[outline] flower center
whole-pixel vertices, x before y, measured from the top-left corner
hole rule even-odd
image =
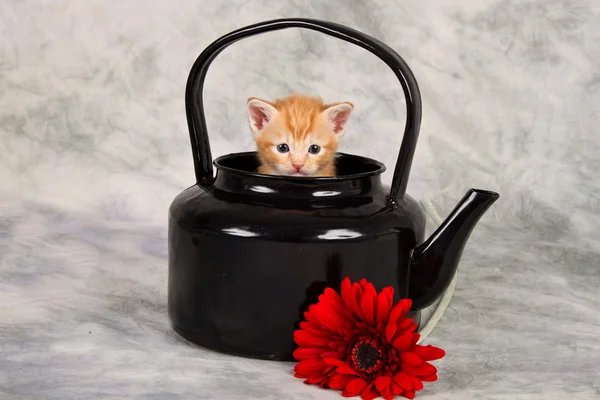
[[[351,366],[358,372],[367,375],[369,375],[377,373],[383,369],[385,360],[385,349],[378,341],[371,339],[363,340],[356,343],[352,348],[349,355]]]

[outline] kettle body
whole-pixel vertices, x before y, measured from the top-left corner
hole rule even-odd
[[[337,159],[337,169],[344,177],[322,181],[308,178],[267,177],[242,171],[252,170],[256,159],[254,153],[228,155],[216,161],[217,173],[215,181],[209,186],[194,185],[177,196],[169,211],[169,286],[168,309],[174,329],[183,337],[205,347],[232,354],[265,359],[290,360],[294,349],[293,334],[308,306],[314,303],[326,287],[338,288],[346,275],[356,280],[365,278],[379,288],[393,286],[398,296],[408,297],[411,250],[424,240],[425,218],[419,204],[407,195],[396,204],[388,201],[389,188],[381,184],[381,174],[385,169],[380,163],[358,156],[340,154]]]
[[[199,56],[191,69],[186,88],[186,112],[197,182],[177,196],[169,209],[169,232],[168,313],[174,330],[191,342],[213,350],[240,356],[273,360],[292,360],[295,347],[293,333],[303,319],[303,314],[327,287],[338,290],[343,278],[367,279],[379,290],[392,285],[397,299],[408,297],[413,301],[410,314],[418,324],[421,310],[441,296],[452,280],[465,244],[476,222],[498,197],[498,193],[472,189],[466,194],[446,220],[428,239],[424,239],[425,215],[417,202],[405,193],[421,121],[421,100],[417,82],[405,61],[384,43],[350,28],[329,22],[307,19],[279,19],[244,27],[223,36],[208,46]],[[384,61],[397,77],[404,93],[406,106],[406,122],[391,185],[383,185],[380,177],[386,167],[376,160],[349,154],[337,154],[335,177],[289,177],[257,174],[258,161],[255,152],[224,155],[213,162],[203,108],[202,89],[209,66],[221,51],[242,38],[287,28],[305,28],[338,38],[361,47]]]

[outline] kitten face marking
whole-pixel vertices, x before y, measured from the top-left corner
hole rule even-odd
[[[335,176],[334,158],[340,139],[343,135],[353,107],[349,102],[326,105],[318,98],[294,94],[283,99],[278,99],[273,103],[255,98],[248,99],[248,118],[256,142],[260,166],[258,172],[262,174],[294,176]]]

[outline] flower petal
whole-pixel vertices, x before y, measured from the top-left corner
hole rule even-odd
[[[323,347],[327,348],[329,344],[330,339],[326,337],[320,337],[308,332],[301,330],[296,330],[294,333],[294,341],[301,347],[308,347],[312,348],[319,347]]]
[[[341,317],[342,313],[338,314],[333,310],[325,305],[314,310],[314,318],[318,321],[322,328],[332,332],[339,333],[343,332],[344,326],[344,321]]]
[[[363,391],[367,386],[367,382],[361,378],[355,378],[349,382],[344,391],[342,394],[345,397],[349,397],[356,396],[362,393]]]
[[[418,366],[424,363],[424,361],[417,355],[412,352],[404,351],[399,354],[400,360],[401,360],[403,364],[409,364]]]
[[[386,326],[385,332],[386,340],[390,343],[392,343],[392,340],[397,330],[397,325],[395,324],[390,324]]]
[[[446,354],[444,350],[430,345],[424,346],[418,345],[413,351],[418,355],[424,360],[429,361],[435,360],[443,358]]]
[[[382,290],[388,297],[388,303],[390,306],[390,310],[393,304],[394,290],[394,288],[390,286],[390,287],[385,288]],[[385,290],[388,289],[390,290]]]
[[[304,321],[300,323],[300,330],[302,330],[312,334],[318,337],[325,336],[329,333],[322,330],[318,328],[318,326],[311,322]]]
[[[420,337],[420,334],[416,332],[413,332],[412,335],[413,337],[411,347],[416,346],[419,341]]]
[[[342,282],[342,286],[341,290],[342,294],[342,298],[344,302],[346,307],[355,317],[362,318],[362,314],[360,310],[359,304],[356,300],[356,297],[354,291],[354,287],[347,276]]]
[[[342,361],[338,359],[332,358],[326,358],[322,360],[327,364],[336,366],[336,372],[338,373],[350,375],[354,375],[358,376],[359,374],[355,371],[348,365]]]
[[[422,381],[418,378],[414,376],[410,376],[412,380],[414,388],[415,391],[419,391],[423,389],[424,387]]]
[[[322,375],[312,375],[314,376],[309,376],[305,381],[305,383],[310,384],[319,384],[327,379],[327,377]]]
[[[307,378],[311,376],[320,375],[324,375],[324,372],[328,367],[323,360],[319,359],[310,359],[301,361],[295,365],[294,370],[297,376],[298,377]]]
[[[415,392],[411,390],[407,391],[405,391],[403,395],[405,397],[408,399],[414,399],[415,395]]]
[[[409,349],[410,346],[412,342],[412,334],[410,333],[405,333],[395,339],[392,343],[393,347],[397,350],[401,352],[405,351],[405,350]]]
[[[416,324],[414,324],[414,319],[412,318],[408,318],[401,321],[398,321],[398,329],[401,330],[409,332],[416,330]],[[414,327],[411,326],[415,325],[414,326]]]
[[[339,350],[337,351],[324,351],[319,357],[324,359],[327,358],[341,358],[345,355],[345,351],[343,350]]]
[[[374,300],[374,303],[378,294],[377,291],[372,283],[369,282],[368,281],[364,287],[364,293],[370,293]]]
[[[372,400],[378,397],[379,393],[375,390],[373,383],[366,387],[363,391],[361,396],[362,400]]]
[[[325,307],[332,312],[336,314],[342,314],[345,307],[344,302],[341,297],[337,292],[330,288],[326,288],[323,294],[318,297],[319,301],[317,304],[318,307]]]
[[[377,323],[386,323],[391,309],[391,302],[389,302],[389,297],[387,294],[391,288],[392,291],[394,289],[390,287],[386,287],[381,291],[377,297],[376,306],[376,319]]]
[[[344,293],[351,293],[351,290],[352,284],[349,277],[347,276],[342,280],[341,287],[342,298],[344,297]]]
[[[405,364],[402,365],[402,370],[407,373],[413,375],[420,377],[425,376],[433,375],[437,373],[437,368],[427,362],[423,362],[423,363],[419,365]]]
[[[390,377],[388,376],[380,376],[375,379],[375,386],[380,393],[382,393],[388,390],[390,386],[392,381]]]
[[[329,379],[327,383],[327,386],[333,389],[340,390],[345,389],[349,382],[356,378],[353,376],[346,375],[342,374],[334,373]]]
[[[338,351],[343,347],[345,347],[347,343],[344,341],[334,341],[329,343],[329,347],[331,350]]]
[[[308,359],[321,358],[320,356],[328,351],[328,349],[318,348],[305,348],[301,347],[294,350],[293,356],[296,360],[300,361]]]
[[[319,300],[324,303],[326,303],[332,308],[338,311],[342,310],[344,308],[344,304],[342,299],[340,295],[333,289],[329,287],[325,289],[323,294],[319,296]]]
[[[399,372],[393,376],[393,379],[395,383],[405,390],[411,390],[413,389],[413,385],[412,380],[409,375],[403,372]]]
[[[347,365],[342,360],[334,358],[326,358],[322,360],[329,365],[338,366]]]
[[[362,286],[356,283],[352,285],[353,289],[353,294],[355,301],[358,306],[358,312],[357,317],[364,320],[364,316],[362,311],[361,308],[361,304],[363,296],[363,291]]]
[[[424,382],[433,382],[437,381],[438,377],[437,374],[431,374],[433,375],[422,376],[418,377]]]
[[[375,321],[375,314],[374,316],[375,308],[375,303],[374,305],[376,299],[373,295],[371,291],[367,288],[367,289],[363,295],[360,303],[362,314],[363,312],[365,322],[370,323],[368,324],[374,325]],[[373,291],[375,290],[373,287]]]
[[[404,298],[399,301],[391,310],[388,322],[392,324],[397,323],[402,320],[403,320],[412,305],[412,301],[408,298]]]
[[[403,392],[404,391],[402,387],[397,384],[393,381],[392,381],[391,385],[392,393],[395,395],[401,395]]]

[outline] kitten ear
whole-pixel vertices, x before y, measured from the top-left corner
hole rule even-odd
[[[273,117],[279,112],[271,104],[265,101],[255,98],[249,98],[247,106],[248,106],[248,115],[251,128],[254,134],[260,133],[268,123],[272,121]]]
[[[327,106],[323,114],[330,124],[334,133],[341,136],[344,132],[351,113],[354,107],[352,103],[348,102],[344,102],[331,105]]]

